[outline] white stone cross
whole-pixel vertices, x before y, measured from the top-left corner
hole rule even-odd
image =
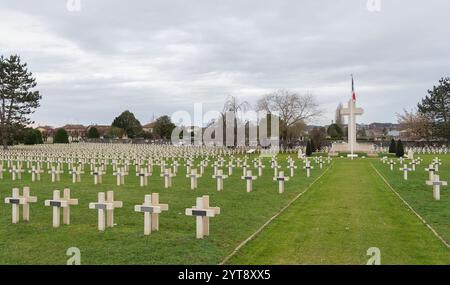
[[[271,166],[274,170],[274,175],[275,177],[278,176],[278,169],[282,168],[279,166],[277,161],[275,160],[276,161],[272,161],[272,166]]]
[[[404,180],[408,180],[408,172],[413,170],[410,168],[408,168],[407,164],[404,164],[404,167],[399,169],[401,171],[403,171]]]
[[[117,186],[124,185],[125,181],[125,177],[127,174],[123,168],[118,167],[116,171],[112,174],[117,177],[116,180],[116,182]]]
[[[216,175],[217,173],[218,168],[219,166],[219,162],[217,161],[215,161],[213,165],[213,175]]]
[[[62,199],[60,196],[60,191],[56,189],[53,193],[53,200],[45,200],[44,205],[47,206],[53,207],[53,214],[52,223],[54,228],[58,228],[60,225],[60,209],[63,208],[63,224],[68,225],[70,224],[70,206],[74,205],[78,205],[78,199],[72,199],[70,196],[70,189],[64,189],[64,195]]]
[[[290,176],[293,177],[294,177],[295,171],[296,168],[297,170],[297,166],[295,166],[295,162],[293,161],[292,160],[289,164],[288,168],[290,169]]]
[[[196,235],[197,239],[201,239],[205,236],[209,236],[209,218],[214,217],[220,213],[220,207],[209,207],[209,196],[204,196],[196,198],[196,206],[194,206],[185,210],[185,214],[188,216],[196,216]]]
[[[73,167],[71,171],[70,170],[70,174],[72,174],[72,181],[73,183],[77,183],[81,182],[81,174],[84,174],[84,171],[81,170],[81,168]]]
[[[54,168],[56,167],[52,166],[50,171],[47,172],[50,174],[51,174],[51,181],[54,182],[58,181],[59,183],[60,179],[60,174],[64,173],[63,172],[62,170],[59,170],[59,168]]]
[[[434,164],[430,164],[429,167],[430,168],[424,168],[426,169],[424,170],[429,172],[429,180],[432,181],[434,176],[436,172],[436,170],[433,165]]]
[[[284,183],[289,180],[289,178],[284,176],[284,172],[282,171],[280,171],[277,176],[273,178],[274,181],[278,181],[279,183],[279,192],[280,194],[284,193]]]
[[[186,172],[188,175],[191,171],[191,167],[193,166],[193,162],[189,159],[190,160],[187,160],[185,167],[186,165]],[[161,173],[163,171],[162,169]]]
[[[234,164],[233,166],[233,161],[230,160],[227,165],[228,169],[228,174],[230,177],[233,173],[233,169],[235,166]]]
[[[352,98],[348,103],[348,107],[346,108],[341,109],[341,115],[346,116],[348,116],[348,141],[350,154],[352,159],[354,158],[354,152],[356,145],[356,116],[364,114],[364,110],[361,108],[356,107],[356,98]]]
[[[9,171],[12,175],[12,180],[15,181],[16,179],[21,180],[21,173],[25,172],[24,171],[20,166],[18,167],[17,168],[14,164],[11,169]]]
[[[109,190],[106,194],[106,200],[105,197],[105,192],[98,192],[98,202],[94,202],[89,204],[89,209],[98,209],[98,231],[105,231],[105,212],[106,214],[106,227],[114,227],[114,208],[122,208],[123,204],[121,201],[114,201],[114,192]]]
[[[319,157],[318,161],[319,165],[319,168],[322,169],[323,169],[323,161],[322,157]]]
[[[101,168],[97,167],[95,167],[93,171],[90,174],[94,176],[94,183],[95,185],[103,183],[102,182],[102,175],[104,174]]]
[[[253,180],[256,180],[257,178],[256,176],[252,176],[252,171],[250,170],[248,170],[245,176],[242,176],[241,179],[246,180],[246,190],[247,192],[251,192],[253,190],[252,188]]]
[[[394,169],[394,165],[396,164],[394,160],[393,162],[392,158],[389,163],[390,165],[390,170],[393,171]]]
[[[144,235],[150,235],[152,231],[159,231],[159,214],[163,211],[168,211],[168,204],[159,204],[159,193],[154,193],[150,195],[145,195],[144,202],[142,205],[135,205],[135,212],[140,212],[144,213]]]
[[[202,162],[201,160],[199,164],[200,170],[200,175],[203,175],[204,173],[205,168],[207,165],[207,161],[206,163],[203,159]]]
[[[217,182],[217,191],[222,191],[223,189],[223,180],[229,177],[227,175],[223,175],[223,170],[219,169],[216,175],[213,175],[212,178],[215,178]]]
[[[410,164],[411,164],[412,168],[412,171],[416,171],[416,167],[417,163],[416,160],[413,159]]]
[[[164,177],[164,187],[167,188],[171,187],[172,185],[172,177],[176,176],[175,175],[171,173],[171,169],[167,168],[168,169],[165,169],[163,173],[159,175],[162,177]],[[189,168],[190,170],[190,167]]]
[[[31,176],[32,182],[37,181],[35,180],[40,181],[41,177],[41,175],[40,174],[44,172],[39,166],[38,164],[37,167],[33,165],[31,170],[29,170],[29,173],[31,173]]]
[[[176,175],[178,172],[178,170],[179,164],[177,160],[173,161],[172,165],[173,169],[173,173]]]
[[[250,166],[245,163],[242,165],[242,175],[245,176],[247,172],[247,170]]]
[[[143,187],[148,185],[148,177],[152,174],[148,172],[147,173],[147,169],[143,167],[141,167],[140,172],[136,173],[136,176],[138,176],[140,180],[140,187]]]
[[[29,209],[29,203],[37,203],[37,197],[30,196],[30,187],[23,187],[23,196],[20,196],[20,190],[17,188],[13,188],[12,193],[12,197],[5,198],[5,204],[12,204],[12,223],[15,224],[19,222],[20,218],[19,209],[20,211],[20,205],[22,205],[23,215],[23,221],[29,221],[30,214]]]
[[[441,165],[441,160],[437,157],[436,156],[433,160],[433,164],[436,172],[440,171],[439,170],[439,165]]]
[[[308,160],[306,160],[305,165],[303,168],[306,169],[308,179],[310,176],[311,169],[315,168],[312,165],[311,167],[311,162]]]
[[[263,168],[265,168],[265,166],[260,159],[259,161],[258,159],[258,162],[256,166],[258,169],[258,176],[262,176],[263,174]]]
[[[448,185],[446,181],[440,181],[440,179],[439,175],[434,175],[432,180],[428,181],[426,181],[426,184],[430,186],[433,186],[433,197],[434,199],[439,201],[440,199],[440,187],[442,186],[446,186]]]
[[[3,179],[3,173],[5,170],[3,168],[3,164],[2,163],[4,162],[0,162],[0,179]]]
[[[201,175],[197,173],[197,169],[191,169],[191,173],[187,175],[186,174],[186,178],[190,178],[191,186],[191,190],[193,190],[197,189],[198,185],[198,178],[202,177],[201,176]]]

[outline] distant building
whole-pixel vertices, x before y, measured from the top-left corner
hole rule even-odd
[[[87,127],[84,126],[79,124],[68,124],[62,127],[62,128],[67,132],[69,137],[69,141],[79,141],[85,138],[87,134]]]
[[[154,133],[154,129],[156,124],[155,122],[151,122],[151,123],[146,124],[142,126],[143,131],[148,133],[152,134]]]
[[[95,127],[97,130],[100,136],[100,138],[104,138],[109,131],[111,127],[110,125],[91,125],[87,127],[86,132],[87,134],[89,130],[89,129],[93,127]]]
[[[53,127],[49,126],[38,126],[36,129],[40,131],[44,142],[52,142],[55,131],[55,130]]]

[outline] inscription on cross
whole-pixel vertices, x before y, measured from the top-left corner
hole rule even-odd
[[[434,175],[431,181],[426,181],[426,184],[433,187],[433,198],[438,201],[440,200],[440,189],[442,186],[446,186],[448,185],[446,181],[440,181],[440,179],[439,175]]]
[[[220,213],[220,207],[209,207],[209,196],[203,196],[196,199],[196,205],[191,208],[186,209],[185,214],[188,216],[192,216],[196,217],[196,235],[197,239],[201,239],[205,236],[209,236],[209,218],[214,217]]]
[[[253,180],[256,180],[257,178],[256,176],[252,176],[252,171],[250,170],[248,170],[245,176],[242,176],[241,179],[246,180],[246,190],[247,192],[251,192],[253,190],[252,183],[253,185]]]
[[[63,208],[63,224],[68,225],[70,224],[70,206],[74,205],[78,205],[78,199],[72,199],[70,196],[70,189],[66,188],[64,191],[63,198],[60,197],[60,191],[56,189],[53,193],[53,200],[45,200],[44,204],[53,208],[53,227],[57,229],[60,225],[60,209]]]
[[[30,187],[24,187],[22,197],[20,194],[20,190],[17,188],[13,188],[12,193],[12,197],[5,198],[5,204],[12,204],[12,223],[15,224],[19,222],[20,216],[19,212],[20,210],[20,206],[22,206],[22,213],[24,221],[29,221],[30,217],[30,203],[37,203],[37,197],[30,196]]]
[[[98,231],[104,231],[106,227],[114,227],[114,209],[118,208],[122,208],[123,204],[121,201],[114,201],[114,191],[108,191],[105,196],[105,192],[98,192],[98,202],[94,202],[89,204],[89,208],[98,210]],[[106,224],[105,221],[105,215],[106,217]]]
[[[144,202],[142,205],[135,205],[135,212],[140,212],[144,213],[144,235],[150,235],[152,231],[159,231],[159,214],[163,211],[168,211],[168,204],[159,204],[159,193],[154,193],[150,195],[145,195]]]
[[[284,193],[284,183],[289,180],[289,178],[284,176],[284,172],[282,171],[280,171],[277,176],[273,178],[274,181],[278,181],[279,183],[279,192],[280,194]]]
[[[223,170],[219,169],[221,170],[218,170],[217,174],[212,176],[212,178],[215,178],[217,182],[217,191],[222,191],[223,189],[223,180],[227,178],[228,178],[228,176],[223,174]]]

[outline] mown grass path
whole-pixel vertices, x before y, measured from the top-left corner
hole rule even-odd
[[[450,252],[414,214],[390,191],[371,165],[370,160],[359,160],[353,161],[337,159],[332,170],[328,172],[300,199],[294,203],[259,235],[240,250],[228,263],[235,264],[365,264],[370,257],[365,254],[370,247],[378,247],[381,251],[381,264],[450,264]]]

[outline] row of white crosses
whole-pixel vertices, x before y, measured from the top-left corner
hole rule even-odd
[[[114,200],[114,191],[98,192],[98,201],[89,203],[89,209],[93,209],[98,211],[98,230],[103,231],[116,225],[114,222],[114,210],[123,207],[123,202]],[[144,213],[144,235],[150,235],[152,231],[159,231],[159,214],[169,210],[169,205],[159,203],[159,193],[154,193],[149,195],[145,195],[143,204],[134,206],[134,211]],[[71,198],[70,189],[64,189],[62,198],[59,190],[54,190],[52,199],[44,201],[44,205],[52,208],[52,224],[54,228],[59,228],[61,224],[61,208],[63,211],[62,216],[64,225],[70,225],[70,207],[78,204],[78,199]],[[197,227],[196,231],[196,235],[199,239],[209,235],[209,218],[220,214],[220,207],[209,207],[209,196],[198,197],[196,205],[185,210],[187,216],[194,216],[197,218],[196,223]],[[12,197],[5,198],[5,204],[12,204],[12,223],[17,224],[20,220],[20,206],[22,206],[23,214],[23,221],[30,221],[30,203],[37,203],[37,197],[30,196],[30,191],[29,187],[24,187],[22,196],[18,188],[14,188],[12,192]]]
[[[447,181],[441,181],[440,176],[436,174],[439,170],[439,166],[441,165],[441,160],[437,157],[432,160],[432,162],[427,169],[426,167],[425,169],[429,174],[429,178],[426,182],[426,185],[433,187],[433,199],[440,201],[440,193],[441,187],[448,185]],[[408,172],[416,170],[416,165],[420,164],[422,160],[421,158],[415,159],[413,157],[410,163],[413,168],[409,168],[407,164],[405,164],[398,170],[403,171],[403,177],[405,181],[408,180]],[[393,166],[396,163],[391,159],[389,162],[391,170],[393,170]],[[386,163],[387,159],[386,157],[382,157],[382,163]],[[403,163],[403,158],[399,158],[400,163]]]

